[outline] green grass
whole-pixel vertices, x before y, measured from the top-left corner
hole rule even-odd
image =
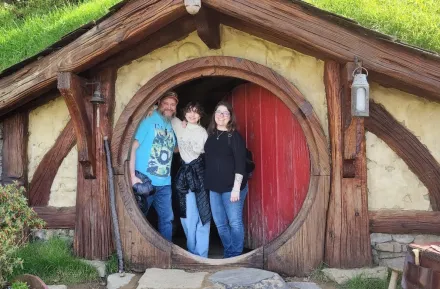
[[[112,254],[106,264],[106,271],[108,275],[119,272],[118,271],[118,259],[116,253]]]
[[[339,289],[387,289],[389,284],[389,277],[387,280],[375,279],[368,279],[360,277],[357,277],[350,280],[346,283],[342,285],[339,286]],[[397,289],[403,289],[400,285],[400,280],[399,278]]]
[[[320,8],[355,20],[364,26],[398,38],[401,41],[433,51],[440,52],[440,0],[339,0],[303,0]]]
[[[31,56],[36,54],[60,39],[64,35],[93,20],[101,17],[109,10],[107,9],[121,0],[85,0],[81,1],[53,0],[27,0],[30,4],[19,6],[0,3],[0,71]]]
[[[23,268],[15,270],[13,276],[10,276],[6,279],[11,280],[16,276],[23,274],[31,274],[39,276],[46,284],[71,284],[98,281],[99,277],[95,268],[90,265],[85,263],[77,258],[73,257],[71,247],[68,241],[62,239],[54,238],[46,242],[37,242],[31,243],[24,247],[19,249],[17,255],[23,259]]]

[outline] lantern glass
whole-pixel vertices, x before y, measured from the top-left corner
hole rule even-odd
[[[363,113],[366,109],[366,92],[365,88],[358,88],[356,92],[356,110],[359,111],[363,111]]]
[[[365,74],[354,74],[354,79],[352,84],[351,95],[352,116],[363,117],[369,116],[369,85]]]

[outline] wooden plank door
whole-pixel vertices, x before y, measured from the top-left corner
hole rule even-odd
[[[246,247],[254,249],[264,245],[277,237],[290,225],[301,208],[308,190],[310,175],[310,164],[309,153],[304,134],[298,122],[286,105],[277,97],[269,91],[253,83],[247,83],[237,87],[232,91],[231,101],[237,116],[238,130],[245,139],[248,147],[253,153],[256,168],[249,182],[249,191],[246,201],[244,214],[246,235],[245,240]]]

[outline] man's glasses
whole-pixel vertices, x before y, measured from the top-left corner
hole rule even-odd
[[[230,115],[231,114],[227,111],[223,112],[219,111],[216,111],[215,114],[220,116],[220,115],[224,117],[229,117]]]

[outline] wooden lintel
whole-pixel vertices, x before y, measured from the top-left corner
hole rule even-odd
[[[370,232],[375,233],[402,234],[440,234],[440,212],[436,211],[413,211],[391,210],[382,210],[378,211],[369,211]]]
[[[431,206],[434,211],[440,211],[440,164],[433,156],[425,145],[411,132],[403,125],[394,118],[383,106],[370,100],[370,117],[365,119],[365,125],[366,129],[384,141],[408,166],[411,171],[415,174],[428,190]]]
[[[3,149],[2,153],[3,157],[2,162],[3,169],[2,170],[2,183],[9,183],[16,181],[21,185],[27,186],[27,156],[28,134],[28,112],[22,112],[12,115],[3,121]]]
[[[215,15],[213,11],[203,6],[200,10],[194,17],[195,24],[197,29],[197,34],[206,45],[211,49],[219,49],[221,44],[220,31],[220,23],[217,16]]]
[[[36,212],[38,216],[46,222],[45,228],[50,229],[74,229],[75,227],[76,211],[75,207],[52,207],[46,206],[48,207],[31,207]]]
[[[92,109],[90,101],[90,96],[87,89],[86,81],[78,76],[70,72],[61,72],[58,76],[58,88],[66,103],[75,128],[78,152],[78,160],[83,168],[84,178],[95,178],[95,162],[96,164],[94,147]]]

